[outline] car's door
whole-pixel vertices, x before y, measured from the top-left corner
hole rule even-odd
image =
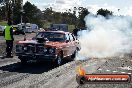
[[[70,52],[69,49],[70,51],[70,38],[69,34],[66,34],[65,37],[66,38],[65,42],[63,46],[63,56],[65,57],[69,56]]]
[[[69,41],[70,45],[70,48],[69,52],[70,50],[70,55],[71,55],[75,52],[76,48],[76,46],[75,42],[76,44],[75,39],[71,33],[69,34],[70,38],[70,43]]]

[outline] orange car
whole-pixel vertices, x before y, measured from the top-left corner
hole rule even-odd
[[[64,59],[68,59],[69,58],[66,58],[70,56],[72,60],[74,59],[78,50],[80,50],[79,43],[75,38],[70,32],[56,31],[43,31],[45,32],[40,32],[31,40],[19,41],[16,46],[16,54],[23,64],[24,63],[28,63],[26,62],[30,60],[41,61],[51,61],[55,63],[56,65],[60,65],[62,64]]]

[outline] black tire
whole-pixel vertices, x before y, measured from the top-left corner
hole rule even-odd
[[[25,60],[21,60],[21,64],[27,64],[27,61]]]
[[[74,60],[78,52],[78,50],[75,50],[73,54],[71,55],[71,59]]]
[[[62,55],[58,55],[55,61],[54,65],[57,66],[61,66],[63,64],[63,60]]]
[[[27,60],[25,60],[25,58],[21,56],[17,57],[21,60],[21,64],[27,64]]]
[[[22,33],[22,35],[25,35],[25,33]]]

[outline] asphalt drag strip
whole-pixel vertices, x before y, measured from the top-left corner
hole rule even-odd
[[[29,73],[27,74],[31,74],[27,76],[29,77],[26,77],[19,81],[15,82],[11,84],[7,84],[6,88],[74,88],[78,87],[78,85],[76,81],[76,70],[77,66],[84,65],[84,66],[87,65],[91,65],[87,68],[89,69],[89,73],[92,73],[96,71],[99,67],[100,66],[104,63],[105,63],[106,59],[88,59],[90,60],[80,61],[75,61],[69,62],[63,65],[50,70],[49,71],[38,74],[33,74]]]
[[[49,67],[49,63],[29,63],[26,65],[21,64],[19,60],[16,58],[7,58],[3,59],[0,59],[0,88],[1,88],[14,83],[28,77],[30,76],[28,75],[41,74],[50,70],[53,69],[50,65]]]
[[[119,58],[118,57],[112,58],[108,60],[102,65],[98,68],[96,72],[92,73],[95,74],[127,74],[131,75],[131,78],[132,76],[132,55],[125,55],[125,57]],[[104,83],[92,83],[88,84],[88,83],[84,85],[80,86],[77,87],[80,88],[132,88],[132,78],[131,79],[130,83],[112,83],[114,84],[110,83],[111,84],[107,83],[102,84]]]
[[[30,63],[26,65],[23,65],[19,62],[21,61],[16,61],[15,63],[2,66],[0,68],[1,73],[0,74],[0,88],[132,88],[132,83],[122,84],[86,84],[81,86],[77,84],[76,79],[76,68],[79,66],[85,67],[87,71],[88,74],[130,74],[131,76],[132,72],[132,56],[130,55],[126,55],[126,56],[121,58],[117,57],[111,58],[104,58],[100,59],[96,58],[92,58],[87,60],[81,61],[72,61],[64,64],[64,65],[57,67],[52,67],[51,63]]]

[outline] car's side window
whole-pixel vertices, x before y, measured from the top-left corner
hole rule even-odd
[[[43,33],[39,33],[38,32],[37,37],[44,37]]]
[[[70,34],[69,34],[71,42],[72,41],[74,41],[74,39],[72,35]]]
[[[70,40],[70,38],[68,34],[66,34],[66,40]]]
[[[76,40],[74,35],[72,34],[71,34],[73,38],[73,42],[74,41]]]

